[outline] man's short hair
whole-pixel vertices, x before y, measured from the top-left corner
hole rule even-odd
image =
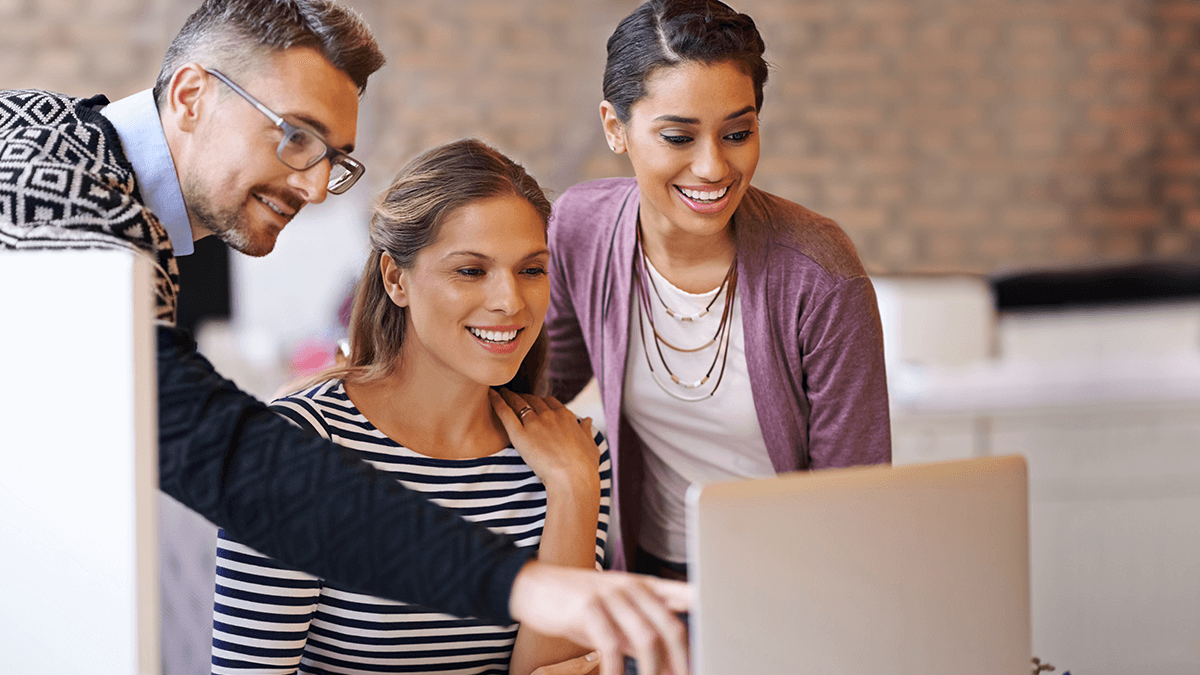
[[[358,13],[332,0],[206,0],[188,18],[168,48],[153,90],[158,107],[162,107],[171,78],[180,67],[190,62],[216,68],[235,76],[252,69],[270,54],[290,48],[305,47],[316,50],[337,69],[347,74],[357,86],[360,96],[365,90],[368,77],[380,68],[386,61],[366,23]]]

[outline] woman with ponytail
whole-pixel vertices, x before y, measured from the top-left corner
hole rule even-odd
[[[305,388],[275,402],[272,408],[303,428],[359,451],[367,460],[409,488],[528,547],[536,547],[538,561],[594,569],[602,560],[609,515],[610,466],[604,440],[553,398],[542,398],[547,339],[542,325],[550,301],[546,226],[551,206],[532,177],[510,159],[478,141],[468,140],[437,147],[416,158],[399,173],[375,210],[370,226],[371,249],[352,307],[349,358]],[[567,641],[549,638],[517,626],[496,626],[368,596],[286,568],[222,535],[218,543],[212,673],[434,672],[439,673],[584,673],[593,670],[596,657]],[[449,590],[473,582],[450,563],[457,541],[447,541],[444,576],[427,583]],[[298,485],[296,508],[306,508]]]
[[[891,450],[881,326],[872,285],[849,238],[836,223],[802,206],[751,186],[760,153],[759,118],[768,71],[763,40],[752,18],[716,0],[650,0],[622,20],[608,41],[600,120],[611,151],[628,156],[635,177],[597,180],[570,188],[555,203],[550,226],[552,302],[547,321],[551,344],[552,393],[569,402],[594,375],[598,379],[614,463],[614,508],[621,516],[614,566],[676,579],[687,577],[683,497],[691,483],[773,476],[779,472],[890,462]]]

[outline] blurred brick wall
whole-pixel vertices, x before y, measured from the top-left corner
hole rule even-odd
[[[0,0],[0,88],[45,88],[77,96],[104,93],[114,99],[152,86],[167,45],[197,3],[174,0]]]
[[[372,163],[382,168],[372,178],[380,189],[403,162],[429,146],[471,135],[493,144],[527,166],[546,189],[556,192],[587,178],[628,171],[627,163],[610,156],[600,131],[598,112],[605,42],[614,25],[637,3],[600,0],[526,0],[512,1],[376,0],[361,5],[391,60],[382,86],[368,93],[380,159]]]
[[[1195,257],[1200,245],[1200,3],[1175,0],[743,0],[735,5],[757,18],[773,65],[763,112],[763,157],[754,183],[835,218],[847,229],[872,272],[973,271],[1167,257]],[[381,190],[398,167],[426,146],[464,136],[479,136],[524,162],[552,192],[593,177],[628,174],[627,162],[608,153],[596,117],[605,40],[618,19],[638,4],[632,0],[353,0],[375,29],[390,59],[365,99],[360,134],[370,189]],[[175,0],[0,0],[0,86],[42,86],[81,95],[103,90],[115,97],[149,85],[163,49],[194,3]]]
[[[1194,255],[1200,238],[1196,177],[1200,172],[1196,137],[1200,64],[1197,35],[1200,4],[1114,0],[1048,0],[938,1],[845,0],[819,3],[758,2],[750,9],[764,26],[778,71],[764,115],[764,135],[775,139],[758,172],[760,186],[792,197],[838,219],[850,232],[872,271],[965,270],[983,272],[1004,268]]]

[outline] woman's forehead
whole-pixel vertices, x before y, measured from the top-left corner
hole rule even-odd
[[[441,260],[451,256],[468,257],[483,257],[491,259],[522,259],[546,251],[546,225],[538,211],[526,199],[513,195],[503,195],[473,201],[454,209],[443,218],[435,238],[427,249]]]
[[[701,110],[708,116],[715,114],[724,117],[750,106],[755,106],[755,92],[752,78],[737,64],[730,62],[710,64],[691,61],[659,68],[646,78],[645,95],[634,104],[633,109],[653,117],[665,114],[683,117],[695,117]]]

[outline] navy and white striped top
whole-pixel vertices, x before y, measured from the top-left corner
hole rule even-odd
[[[212,674],[435,673],[442,675],[507,674],[518,625],[497,626],[443,614],[433,610],[338,589],[306,573],[294,571],[230,539],[221,531],[218,538],[212,661]],[[360,452],[372,465],[395,476],[407,487],[471,520],[512,537],[519,546],[537,546],[540,540],[546,509],[545,487],[512,446],[492,455],[474,459],[436,459],[406,449],[378,431],[347,398],[341,380],[332,380],[278,400],[271,407],[298,425]],[[600,450],[601,504],[596,540],[597,568],[602,561],[610,514],[611,492],[611,463],[603,436],[595,435]]]

